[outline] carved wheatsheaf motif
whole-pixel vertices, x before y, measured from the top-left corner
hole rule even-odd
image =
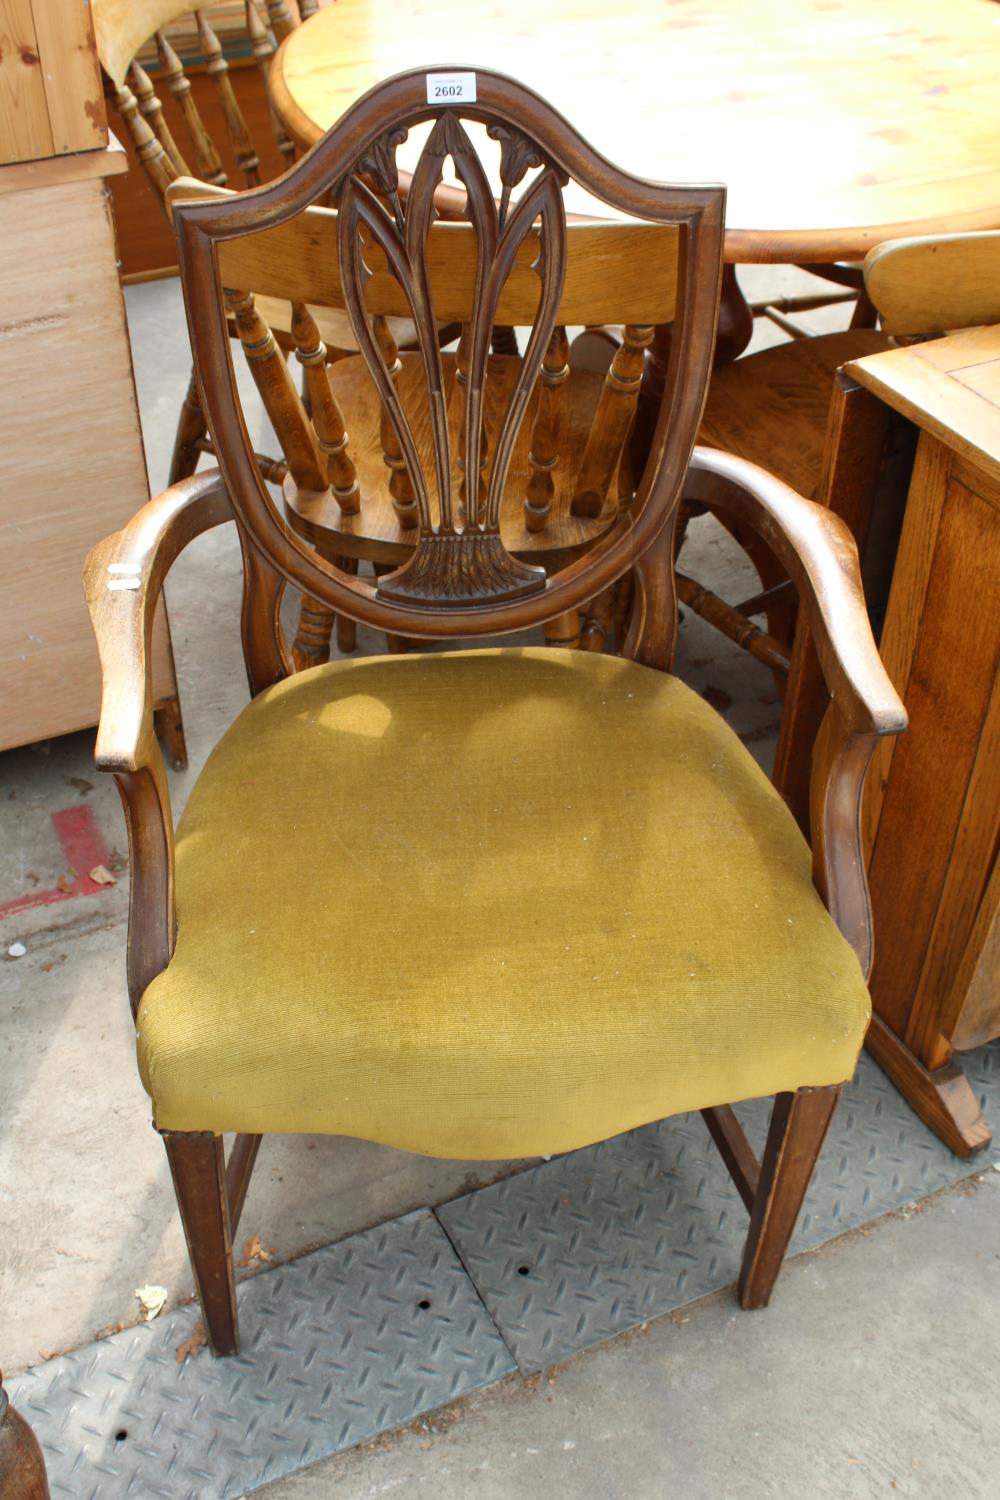
[[[396,128],[375,141],[343,185],[339,206],[338,240],[345,300],[358,343],[384,405],[383,444],[396,511],[420,529],[416,550],[404,565],[381,579],[377,589],[384,597],[488,603],[544,589],[545,571],[511,558],[500,537],[500,508],[514,446],[553,334],[565,268],[565,218],[561,190],[565,178],[528,140],[509,127],[491,127],[501,146],[504,197],[497,206],[476,148],[456,112],[446,109],[437,117],[417,163],[405,204],[400,201],[396,152],[407,133]],[[477,267],[471,319],[461,339],[462,415],[458,457],[462,494],[455,496],[445,385],[427,259],[427,237],[436,216],[434,201],[448,157],[467,194],[466,216],[477,234]],[[382,326],[374,329],[365,307],[365,288],[372,274],[365,260],[365,240],[380,249],[409,302],[424,374],[432,437],[436,517],[432,506],[430,476],[423,471],[413,430],[397,390],[398,363]],[[538,308],[513,389],[493,443],[488,445],[484,428],[484,389],[497,306],[521,243],[535,233],[539,250],[532,266],[541,282]],[[545,427],[535,465],[539,473],[550,463],[559,421],[551,398],[545,402]],[[555,342],[559,369],[547,368],[543,378],[552,395],[563,378],[565,337]],[[511,191],[532,167],[541,169],[519,200],[511,203]],[[470,504],[465,476],[477,476],[474,500]]]

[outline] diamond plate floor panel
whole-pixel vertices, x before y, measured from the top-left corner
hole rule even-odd
[[[735,1281],[748,1217],[698,1114],[677,1117],[551,1161],[447,1204],[437,1212],[522,1372],[532,1372]],[[838,1110],[792,1244],[792,1252],[808,1248],[980,1170],[990,1157],[966,1162],[954,1156],[920,1121],[874,1062],[865,1054]],[[1000,1124],[1000,1042],[962,1057],[963,1068],[988,1117]],[[756,1100],[736,1110],[758,1152],[766,1131],[769,1103]]]
[[[235,1358],[215,1361],[205,1353],[178,1366],[175,1350],[191,1333],[198,1309],[183,1308],[47,1363],[7,1383],[12,1401],[30,1421],[44,1448],[52,1497],[228,1500],[506,1376],[515,1367],[444,1233],[430,1212],[417,1212],[244,1281],[237,1292],[245,1351]]]
[[[698,1115],[688,1115],[650,1126],[552,1161],[430,1211],[414,1213],[246,1280],[238,1291],[245,1352],[221,1362],[204,1355],[178,1366],[175,1349],[189,1337],[199,1312],[190,1306],[56,1359],[8,1382],[8,1390],[43,1442],[53,1497],[230,1500],[511,1374],[532,1372],[734,1281],[748,1219]],[[991,1158],[960,1161],[926,1130],[874,1063],[865,1056],[838,1112],[792,1246],[805,1249],[980,1170]],[[963,1057],[963,1067],[988,1117],[1000,1123],[1000,1042]],[[766,1127],[767,1104],[759,1101],[737,1107],[745,1128],[759,1151]]]

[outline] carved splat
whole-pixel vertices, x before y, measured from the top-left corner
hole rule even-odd
[[[500,537],[500,507],[513,449],[552,335],[562,289],[565,261],[564,175],[510,127],[503,127],[504,193],[498,208],[474,145],[455,112],[439,114],[420,156],[404,206],[399,198],[395,151],[406,135],[397,127],[378,138],[344,182],[340,204],[338,238],[344,298],[360,348],[382,400],[412,487],[419,538],[412,558],[379,581],[378,592],[388,599],[490,604],[544,589],[545,571],[511,557]],[[475,499],[454,495],[446,390],[427,260],[427,238],[435,215],[434,198],[448,157],[467,193],[466,216],[476,232],[478,255],[475,303],[459,360],[464,386],[460,464],[466,476],[484,474]],[[373,273],[365,257],[377,245],[408,300],[417,334],[433,438],[433,477],[423,471],[411,423],[400,399],[395,373],[365,311],[365,288]],[[537,232],[535,267],[539,280],[539,302],[525,353],[489,458],[485,458],[484,393],[490,345],[500,295],[522,241]],[[531,164],[540,167],[539,174],[515,204],[510,194]]]

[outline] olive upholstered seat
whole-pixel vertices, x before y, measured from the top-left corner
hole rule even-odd
[[[177,841],[178,942],[171,963],[146,991],[138,1015],[140,1065],[161,1129],[342,1133],[443,1157],[490,1158],[566,1151],[674,1112],[850,1078],[867,1024],[870,1003],[857,961],[811,884],[810,853],[786,808],[733,732],[706,703],[677,679],[624,660],[571,651],[508,648],[339,662],[294,676],[255,698],[209,758],[182,820]]]

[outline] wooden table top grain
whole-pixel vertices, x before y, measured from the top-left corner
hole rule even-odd
[[[503,6],[443,0],[338,0],[299,27],[284,43],[273,65],[276,103],[285,124],[304,145],[314,142],[375,82],[426,61],[430,69],[480,65],[511,74],[544,94],[603,154],[637,174],[671,182],[724,181],[728,187],[726,258],[732,262],[813,262],[862,257],[874,244],[899,235],[1000,227],[1000,7],[989,0],[786,0],[769,7],[738,0],[632,0],[625,7],[605,0],[506,0]]]

